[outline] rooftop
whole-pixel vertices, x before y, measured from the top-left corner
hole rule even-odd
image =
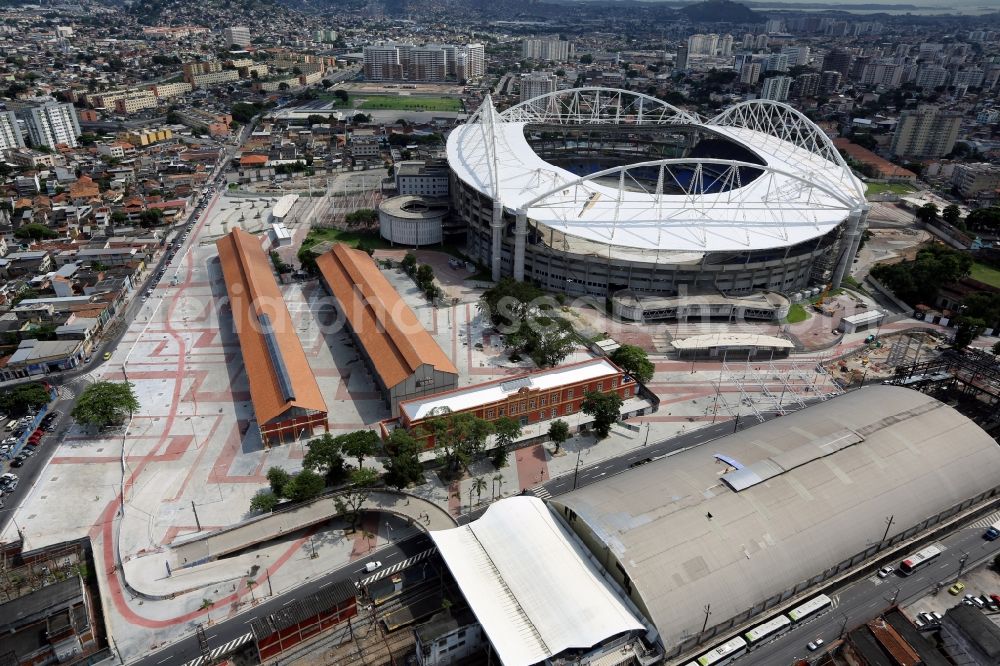
[[[381,273],[367,253],[336,242],[330,252],[318,256],[316,262],[324,281],[340,305],[340,310],[363,345],[384,386],[393,387],[405,380],[424,364],[430,365],[440,372],[458,375],[457,369],[392,286]]]
[[[236,229],[216,242],[228,294],[234,325],[236,329],[250,386],[251,398],[259,426],[282,420],[297,413],[326,413],[327,407],[304,352],[267,258],[258,239],[242,229]]]
[[[399,402],[400,411],[412,422],[443,413],[458,412],[499,402],[523,390],[542,391],[619,374],[621,370],[607,358],[595,358],[576,363],[500,379],[485,383]]]
[[[714,621],[722,622],[864,550],[884,533],[884,515],[896,515],[891,537],[937,513],[995,487],[1000,476],[1000,451],[990,436],[958,412],[931,397],[900,387],[870,386],[608,478],[550,501],[561,512],[575,513],[574,528],[609,548],[609,571],[620,565],[632,582],[637,603],[644,607],[668,646],[699,633],[703,621],[702,604],[711,603]]]
[[[671,344],[674,349],[679,351],[688,350],[720,348],[747,348],[751,347],[781,349],[793,349],[795,344],[789,340],[773,336],[753,334],[731,333],[715,333],[694,336],[681,339],[672,340]]]

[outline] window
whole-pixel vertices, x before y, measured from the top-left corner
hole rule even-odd
[[[596,383],[596,391],[601,392],[599,391],[603,391],[604,386],[603,381]]]
[[[611,384],[611,388],[616,388],[617,386],[617,378],[613,378],[610,380]]]
[[[558,402],[558,394],[554,392],[551,396],[550,402],[553,406],[554,405]]]
[[[536,405],[536,401],[535,399],[531,399],[529,402],[529,409],[535,409]]]
[[[528,425],[528,418],[526,417],[521,417],[520,420],[520,424],[522,427]]]
[[[547,410],[543,409],[542,409],[539,414],[539,418],[543,420],[547,418]]]
[[[630,388],[626,388],[625,393],[625,397],[627,398],[631,397],[632,393],[632,389]]]
[[[570,399],[574,397],[574,390],[575,389],[571,388],[566,390],[566,399]]]
[[[563,412],[567,415],[572,413],[572,407],[573,407],[572,403],[570,403],[565,406],[565,411]]]
[[[491,419],[494,418],[495,410],[493,409],[488,409],[486,415],[487,419]]]
[[[519,410],[522,414],[526,411],[527,407],[527,402],[522,400],[520,403]]]
[[[498,412],[501,417],[505,415],[505,409],[504,407],[500,407]]]
[[[547,396],[544,396],[544,395],[540,397],[540,404],[541,406],[545,406],[547,403]]]

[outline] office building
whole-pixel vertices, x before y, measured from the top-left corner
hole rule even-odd
[[[834,48],[824,57],[822,67],[823,71],[836,71],[840,73],[842,77],[847,77],[851,67],[852,59],[851,53],[844,49],[840,48]]]
[[[675,69],[683,71],[688,69],[688,48],[685,44],[678,47],[678,48],[675,60]]]
[[[24,147],[24,143],[16,116],[13,111],[0,111],[0,150],[14,149]]]
[[[764,80],[761,96],[762,99],[772,100],[782,102],[787,101],[792,80],[792,77],[782,76],[768,78]]]
[[[251,38],[249,28],[244,26],[233,26],[228,28],[224,29],[223,34],[225,42],[227,47],[233,45],[243,48],[251,44]]]
[[[573,42],[555,39],[527,39],[522,41],[522,57],[526,59],[557,62],[565,62],[571,60],[575,55],[575,48]]]
[[[77,140],[81,132],[75,109],[72,104],[51,102],[47,102],[38,106],[27,106],[16,112],[25,123],[32,145],[39,146],[43,145],[53,149],[61,143],[74,148],[78,146]]]
[[[957,139],[963,114],[956,112],[945,112],[933,105],[922,105],[914,110],[908,110],[901,113],[893,138],[891,149],[894,155],[907,158],[937,158],[951,152]]]
[[[520,99],[522,102],[556,91],[557,77],[553,74],[541,72],[533,72],[531,73],[522,75],[520,81]]]

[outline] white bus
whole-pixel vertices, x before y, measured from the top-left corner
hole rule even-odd
[[[827,595],[819,595],[797,607],[790,610],[787,615],[790,620],[797,623],[814,615],[832,604],[832,600]]]
[[[746,652],[747,648],[747,642],[741,637],[737,636],[705,653],[697,659],[698,666],[719,666],[729,663]]]
[[[924,565],[940,555],[942,553],[941,549],[935,546],[928,546],[905,559],[900,563],[899,570],[902,575],[907,576],[911,575],[916,569]]]
[[[785,616],[781,615],[765,623],[752,628],[747,631],[743,634],[744,638],[751,647],[767,638],[774,636],[787,630],[792,624],[790,620]]]

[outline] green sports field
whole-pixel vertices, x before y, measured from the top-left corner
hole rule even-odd
[[[461,100],[445,97],[399,96],[358,95],[354,97],[362,102],[357,108],[364,110],[387,110],[420,111],[462,112]]]

